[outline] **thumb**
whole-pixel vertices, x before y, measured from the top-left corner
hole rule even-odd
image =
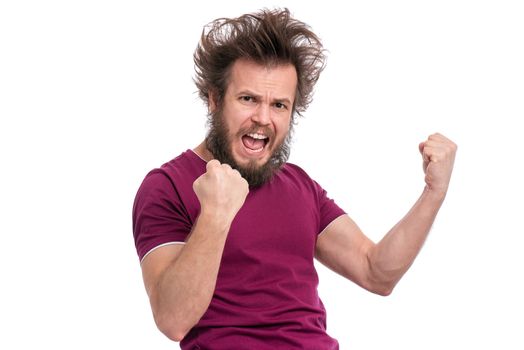
[[[419,142],[419,150],[421,154],[423,154],[423,150],[425,145],[425,142],[421,142],[420,144]]]
[[[426,173],[430,160],[427,154],[424,153],[425,143],[426,142],[421,142],[419,145],[419,150],[422,157],[423,162],[422,164],[423,172]]]
[[[426,153],[424,151],[426,146],[426,142],[421,142],[419,145],[419,150],[425,163],[430,161],[430,156]]]

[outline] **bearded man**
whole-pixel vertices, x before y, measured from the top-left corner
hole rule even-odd
[[[288,10],[266,10],[232,19],[218,19],[205,28],[194,56],[196,68],[195,80],[200,96],[208,106],[210,130],[202,143],[149,173],[140,187],[133,208],[133,230],[146,288],[157,327],[169,338],[180,342],[181,349],[338,349],[338,342],[327,334],[325,310],[317,292],[318,278],[314,266],[315,258],[333,270],[373,293],[388,295],[412,263],[420,250],[447,192],[457,146],[441,134],[432,135],[420,145],[426,184],[419,199],[405,216],[377,243],[372,242],[322,188],[299,167],[288,162],[290,137],[295,117],[305,111],[311,101],[313,88],[325,64],[324,50],[320,40],[307,25],[291,17]]]

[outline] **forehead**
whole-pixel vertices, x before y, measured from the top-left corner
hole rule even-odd
[[[235,93],[243,90],[247,90],[260,95],[267,95],[268,93],[278,98],[287,98],[294,101],[297,84],[297,76],[295,67],[291,64],[280,64],[268,66],[251,61],[242,59],[236,61],[231,68],[228,87],[228,91]]]

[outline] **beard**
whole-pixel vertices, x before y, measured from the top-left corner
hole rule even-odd
[[[275,134],[272,130],[255,122],[250,128],[243,129],[238,132],[236,136],[241,137],[246,134],[260,130],[264,130],[265,135],[269,136],[270,140],[264,147],[275,147],[268,161],[261,165],[257,165],[256,160],[251,160],[245,165],[241,165],[236,162],[232,154],[229,129],[225,122],[225,118],[221,110],[211,114],[209,121],[210,129],[206,137],[206,147],[220,163],[229,164],[232,168],[237,170],[248,183],[250,187],[258,187],[268,182],[279,169],[285,164],[289,157],[293,123],[291,122],[287,136],[278,144],[274,145],[275,139]]]

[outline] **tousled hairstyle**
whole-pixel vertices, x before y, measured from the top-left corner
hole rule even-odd
[[[204,27],[199,44],[194,54],[195,69],[196,73],[194,80],[200,97],[208,106],[211,93],[219,107],[226,92],[231,68],[234,62],[239,59],[247,59],[269,67],[282,64],[291,64],[295,67],[297,74],[297,89],[293,109],[299,116],[305,111],[312,100],[313,89],[326,62],[325,51],[319,38],[313,33],[308,25],[291,17],[289,10],[285,8],[271,10],[265,9],[255,13],[243,15],[237,18],[220,18],[210,23]]]

